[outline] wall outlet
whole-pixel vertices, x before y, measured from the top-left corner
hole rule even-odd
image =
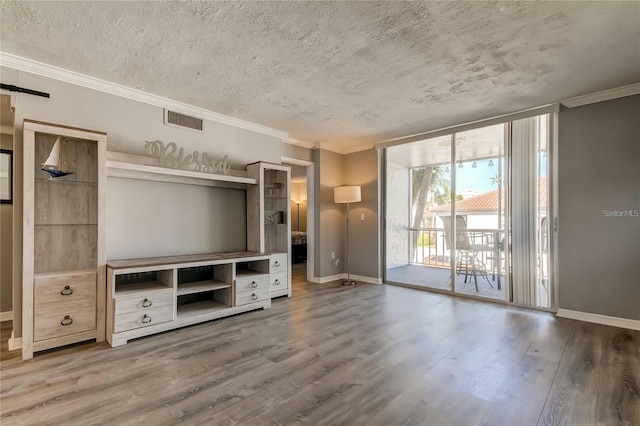
[[[361,213],[361,215],[360,220],[363,221],[365,220],[365,216],[364,213]]]
[[[337,253],[333,252],[331,254],[331,259],[334,260],[336,259],[336,254]]]
[[[338,266],[340,262],[340,259],[336,259],[335,262],[335,266]]]

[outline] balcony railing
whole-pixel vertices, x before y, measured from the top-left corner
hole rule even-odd
[[[457,232],[458,251],[471,252],[478,266],[490,273],[498,274],[503,272],[504,264],[504,231],[496,229],[468,229]],[[450,268],[452,255],[445,230],[441,228],[410,228],[410,263],[435,267]],[[460,262],[460,253],[457,261]],[[471,247],[466,247],[467,243]]]

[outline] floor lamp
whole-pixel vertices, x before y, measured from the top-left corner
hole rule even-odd
[[[291,198],[293,202],[297,205],[297,231],[300,231],[300,204],[305,201],[307,201],[306,182],[292,182],[291,194]]]
[[[347,203],[347,275],[347,279],[342,282],[343,285],[355,285],[356,281],[351,280],[350,275],[350,203],[361,201],[361,186],[343,186],[334,188],[334,203]]]

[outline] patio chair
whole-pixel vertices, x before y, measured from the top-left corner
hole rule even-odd
[[[492,288],[494,288],[489,279],[486,267],[478,256],[483,252],[494,252],[494,246],[487,244],[474,244],[468,233],[466,218],[460,215],[456,215],[456,252],[458,253],[456,265],[456,275],[465,275],[464,283],[467,283],[467,279],[473,276],[476,291],[479,292],[477,276],[483,276]],[[445,241],[449,250],[451,249],[452,224],[451,217],[441,216],[444,225]]]

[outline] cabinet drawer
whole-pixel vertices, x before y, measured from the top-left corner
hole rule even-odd
[[[269,274],[261,274],[259,275],[255,275],[241,276],[237,277],[236,282],[236,294],[256,292],[264,291],[268,291],[269,287]]]
[[[270,294],[268,290],[263,289],[253,292],[247,292],[240,294],[236,295],[236,306],[240,306],[248,304],[262,301],[266,300],[270,298]]]
[[[36,315],[40,309],[54,305],[56,306],[80,303],[90,305],[96,302],[96,272],[87,272],[89,273],[65,274],[58,274],[50,276],[38,277],[34,277],[34,300]]]
[[[270,260],[270,273],[274,274],[281,272],[286,272],[288,269],[288,257],[287,253],[281,253],[279,254],[275,254],[271,255]]]
[[[277,291],[284,290],[288,288],[288,275],[286,271],[281,273],[271,275],[270,284],[270,290],[274,292]]]
[[[144,314],[147,311],[152,309],[168,307],[173,307],[173,289],[169,288],[165,290],[146,292],[134,296],[128,295],[125,297],[116,297],[115,302],[115,316],[136,312]]]
[[[35,311],[34,320],[34,341],[39,341],[73,334],[92,330],[96,328],[96,306],[95,301],[91,302],[67,304],[59,306],[51,306],[45,309],[40,309]]]
[[[168,322],[173,320],[173,306],[169,305],[132,312],[115,316],[114,325],[114,332],[116,333]]]

